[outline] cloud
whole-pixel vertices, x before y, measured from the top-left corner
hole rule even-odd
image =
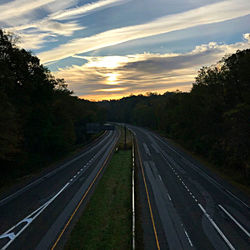
[[[49,4],[43,7],[45,8],[45,9],[49,11],[49,13],[53,13],[64,10],[65,9],[69,8],[77,4],[78,4],[79,0],[66,0],[68,1],[62,0],[57,0],[53,2],[52,2]]]
[[[60,23],[55,21],[43,20],[44,21],[32,23],[28,25],[23,25],[10,28],[7,30],[16,34],[20,37],[21,41],[19,45],[20,46],[25,48],[26,49],[39,49],[43,47],[46,42],[48,42],[57,41],[57,37],[60,36],[71,36],[75,31],[80,30],[82,30],[86,27],[81,27],[75,22]]]
[[[230,54],[234,53],[238,49],[246,49],[250,47],[250,43],[249,34],[243,34],[243,38],[248,37],[248,40],[229,45],[225,44],[219,44],[215,42],[211,42],[207,44],[203,44],[195,47],[193,51],[185,54],[170,54],[166,55],[156,54],[144,54],[143,58],[143,59],[132,62],[128,62],[123,68],[124,70],[128,70],[136,68],[137,71],[145,72],[153,74],[157,74],[166,71],[166,69],[170,70],[174,70],[183,68],[200,67],[200,65],[210,65],[217,62],[220,59],[226,54]]]
[[[36,33],[28,34],[22,33],[22,36],[21,36],[19,45],[22,47],[26,47],[25,48],[30,50],[34,49],[38,49],[42,47],[45,42],[54,41],[55,38],[54,37],[52,34],[42,33]]]
[[[52,50],[43,52],[38,55],[43,63],[62,59],[77,54],[95,50],[106,47],[119,44],[125,42],[136,39],[152,36],[193,27],[195,26],[220,22],[243,16],[250,14],[250,1],[240,0],[228,0],[194,9],[184,12],[165,16],[148,23],[109,30],[89,37],[75,39]]]
[[[3,16],[1,12],[0,19],[4,17],[7,12],[8,16],[10,13],[10,19],[14,18],[14,22],[21,23],[25,24],[10,27],[5,29],[9,31],[16,33],[21,39],[20,46],[26,49],[39,49],[43,47],[46,42],[57,41],[56,37],[61,36],[71,36],[75,31],[84,29],[86,27],[80,26],[75,21],[67,22],[63,22],[63,23],[45,18],[41,20],[32,21],[25,15],[26,11],[30,11],[29,15],[32,15],[32,11],[41,6],[45,8],[52,8],[52,6],[56,9],[60,7],[68,7],[68,5],[73,3],[76,0],[67,1],[67,4],[63,3],[53,0],[46,0],[44,1],[31,1],[33,2],[25,1],[24,5],[28,9],[22,9],[17,11],[14,7],[11,9],[5,11],[6,7],[11,8],[11,6],[15,4],[19,7],[19,3],[20,2],[16,3],[16,1],[0,6],[4,8]],[[16,12],[13,15],[12,12]],[[21,3],[24,1],[20,1]]]
[[[81,27],[75,22],[62,23],[54,21],[43,21],[45,22],[41,22],[39,25],[35,26],[33,26],[42,31],[47,31],[51,32],[55,34],[67,36],[71,36],[76,30],[81,30],[85,28],[83,27]]]
[[[35,13],[38,9],[42,9],[41,8],[50,12],[56,12],[63,9],[67,8],[79,1],[77,0],[69,0],[65,1],[51,0],[16,0],[3,4],[1,4],[0,7],[1,11],[0,20],[1,21],[11,27],[21,23],[24,24],[24,23],[29,24],[31,23],[33,19],[36,19],[36,15]]]
[[[61,11],[51,14],[49,18],[51,19],[58,20],[65,20],[75,18],[79,16],[80,15],[85,15],[90,13],[94,11],[109,7],[120,4],[124,3],[125,1],[127,2],[128,0],[100,0],[100,1],[89,3],[86,4],[82,6]]]
[[[5,21],[9,19],[11,19],[22,16],[27,13],[32,11],[40,7],[44,6],[53,2],[57,0],[35,0],[37,1],[31,0],[14,0],[16,1],[12,1],[5,4],[0,5],[1,11],[0,20]]]
[[[29,30],[28,32],[33,32],[30,30],[32,28],[35,35],[37,31],[40,31],[52,33],[58,35],[71,36],[74,32],[74,31],[83,29],[86,27],[79,26],[76,22],[72,22],[62,23],[54,21],[46,20],[41,20],[43,21],[36,22],[26,25],[17,26],[12,28],[10,28],[7,30],[18,32],[25,33],[23,34],[27,33],[26,29],[27,30]]]
[[[93,3],[89,3],[77,8],[64,9],[77,2],[77,0],[60,1],[52,0],[38,0],[36,1],[23,0],[19,1],[14,1],[4,5],[0,5],[1,11],[0,19],[6,23],[25,23],[22,25],[10,25],[13,27],[6,28],[10,31],[17,33],[22,38],[22,42],[20,45],[27,49],[38,49],[42,47],[45,42],[52,41],[50,37],[51,35],[72,36],[75,31],[85,29],[85,27],[79,25],[76,21],[58,22],[61,20],[65,20],[74,18],[80,15],[86,15],[98,10],[121,4],[130,0],[101,0]],[[53,13],[40,20],[32,21],[25,14],[33,15],[33,11],[41,7]],[[47,40],[46,37],[46,32],[47,34]]]
[[[121,56],[87,57],[78,57],[89,61],[81,66],[74,65],[55,72],[56,77],[63,78],[68,82],[69,88],[73,90],[75,94],[84,98],[100,100],[100,99],[119,98],[132,93],[136,94],[143,93],[150,91],[161,93],[178,89],[185,91],[190,89],[199,69],[203,66],[208,66],[217,62],[226,54],[234,53],[238,49],[245,49],[250,47],[250,40],[245,39],[241,42],[233,44],[220,44],[213,42],[196,46],[191,52],[180,54],[153,54],[149,53]],[[248,36],[244,33],[243,37]]]
[[[243,34],[244,39],[248,40],[250,43],[250,33],[247,33]]]

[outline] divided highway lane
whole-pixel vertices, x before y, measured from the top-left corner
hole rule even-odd
[[[89,147],[82,153],[71,160],[65,163],[56,169],[46,174],[32,183],[10,195],[0,200],[0,249],[48,249],[52,246],[68,220],[74,211],[77,205],[85,193],[89,191],[89,187],[93,185],[93,182],[106,162],[116,143],[119,136],[118,131],[109,131],[102,139]]]
[[[190,157],[176,148],[163,138],[147,130],[132,126],[128,126],[134,133],[138,143],[142,167],[149,196],[150,204],[152,211],[152,220],[155,225],[156,237],[151,235],[144,235],[144,237],[155,239],[155,249],[228,249],[249,249],[250,245],[249,202],[249,198],[239,192],[236,194],[229,184],[219,178]]]

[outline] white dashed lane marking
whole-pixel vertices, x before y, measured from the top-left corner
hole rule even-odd
[[[196,198],[188,188],[184,182],[179,176],[176,172],[172,167],[170,164],[169,165],[173,172],[180,181],[180,182],[190,195],[195,202],[196,202],[203,213],[210,222],[215,229],[220,235],[224,241],[231,250],[233,250],[235,249],[231,243],[226,237],[220,229],[216,224],[214,221],[206,211],[201,204],[199,204],[197,199]],[[187,237],[189,240],[189,237],[185,230],[184,230]],[[226,213],[221,207],[220,208]],[[190,240],[191,243],[190,246],[192,243]]]

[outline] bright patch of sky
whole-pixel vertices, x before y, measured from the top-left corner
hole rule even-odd
[[[132,94],[146,93],[151,91],[161,93],[178,89],[185,91],[190,90],[196,74],[200,67],[216,63],[223,56],[234,52],[238,49],[250,48],[249,29],[250,17],[250,0],[244,0],[105,0],[88,1],[84,0],[1,0],[0,5],[1,12],[0,19],[0,27],[18,34],[22,40],[19,46],[32,51],[57,77],[64,78],[76,95],[85,98],[96,100],[116,98]]]

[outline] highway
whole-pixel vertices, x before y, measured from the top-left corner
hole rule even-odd
[[[92,188],[97,180],[101,175],[119,137],[119,134],[117,130],[105,132],[103,137],[90,145],[84,150],[76,156],[65,162],[53,170],[44,174],[25,186],[19,188],[11,193],[0,196],[0,249],[36,249],[41,250],[55,248],[62,237],[73,217],[77,212],[79,207],[83,205],[86,200],[87,194],[91,193]]]
[[[245,195],[198,162],[189,155],[173,145],[166,139],[148,130],[130,125],[126,125],[134,133],[137,143],[138,184],[137,184],[140,202],[143,232],[144,240],[143,244],[145,249],[220,249],[250,249],[249,198]]]

